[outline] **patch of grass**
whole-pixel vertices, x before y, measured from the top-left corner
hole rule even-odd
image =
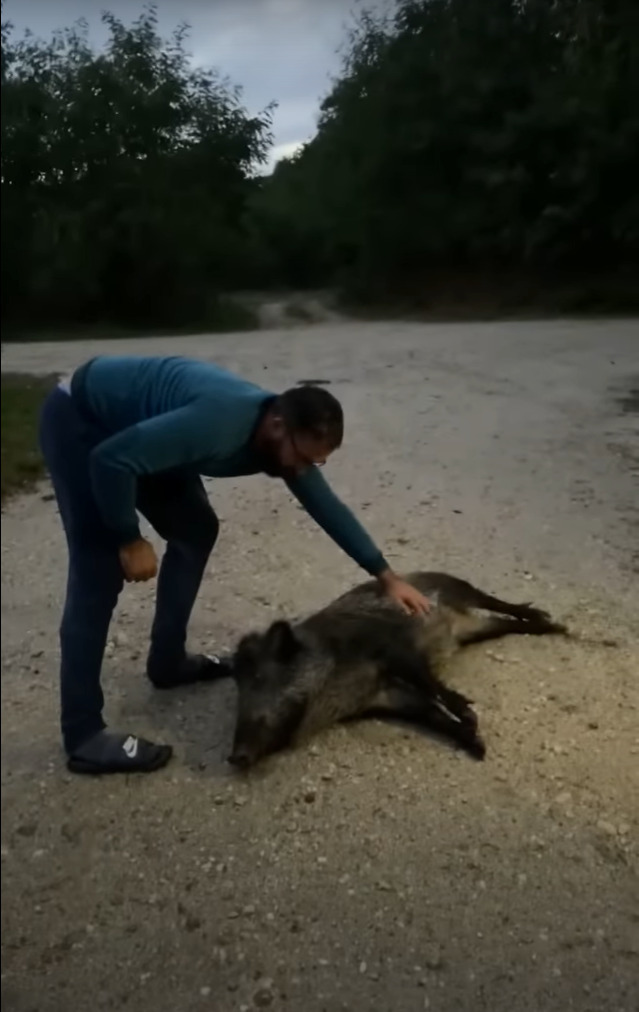
[[[57,376],[34,376],[22,374],[2,373],[0,405],[1,417],[1,456],[0,471],[2,504],[11,495],[29,489],[44,475],[44,464],[38,446],[38,428],[40,408],[47,394],[57,381]]]

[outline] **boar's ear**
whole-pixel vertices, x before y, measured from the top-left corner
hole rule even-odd
[[[289,662],[301,651],[302,645],[295,635],[293,629],[289,623],[285,621],[276,621],[270,628],[266,634],[265,641],[265,645],[268,652],[275,659],[282,662]]]
[[[249,633],[241,638],[235,650],[232,661],[233,666],[239,670],[248,665],[254,665],[259,659],[262,639],[260,635],[256,633]]]

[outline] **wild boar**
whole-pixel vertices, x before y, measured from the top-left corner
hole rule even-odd
[[[553,621],[548,613],[526,604],[513,604],[484,593],[460,578],[437,572],[415,572],[405,578],[434,602],[428,617],[410,616],[381,594],[375,580],[360,584],[311,616],[297,622],[275,621],[265,633],[250,633],[240,640],[230,665],[238,690],[238,711],[232,751],[228,762],[245,770],[269,754],[297,744],[338,721],[376,715],[393,715],[435,730],[450,738],[476,759],[483,759],[486,752],[471,701],[441,681],[444,668],[455,652],[466,645],[511,634],[565,634],[565,627]]]

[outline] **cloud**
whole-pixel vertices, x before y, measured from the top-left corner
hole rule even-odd
[[[274,146],[270,153],[269,161],[265,169],[266,173],[271,172],[278,161],[292,157],[303,145],[305,141],[295,141]]]
[[[273,101],[278,103],[273,122],[276,150],[297,145],[313,136],[320,101],[329,89],[331,77],[340,70],[338,50],[345,37],[345,28],[359,0],[158,0],[160,32],[166,36],[180,23],[186,21],[192,26],[187,45],[195,63],[215,66],[236,85],[241,85],[243,101],[251,113],[258,113]],[[99,20],[105,7],[128,24],[142,11],[144,0],[59,0],[54,4],[47,0],[3,0],[3,17],[14,22],[18,31],[30,26],[37,35],[48,36],[54,28],[69,26],[83,16],[88,21],[90,38],[98,46],[104,42],[106,33]]]

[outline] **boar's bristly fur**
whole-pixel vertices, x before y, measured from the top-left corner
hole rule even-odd
[[[512,634],[543,635],[567,631],[546,613],[527,604],[513,604],[480,591],[465,581],[443,573],[415,572],[405,578],[434,602],[428,617],[410,616],[381,594],[375,580],[360,584],[306,619],[292,623],[279,620],[263,633],[250,633],[240,641],[231,663],[238,690],[238,714],[230,763],[246,769],[265,756],[294,744],[339,721],[379,714],[393,715],[435,730],[452,739],[476,759],[484,759],[485,750],[471,700],[446,686],[442,679],[444,668],[456,651],[469,644]]]

